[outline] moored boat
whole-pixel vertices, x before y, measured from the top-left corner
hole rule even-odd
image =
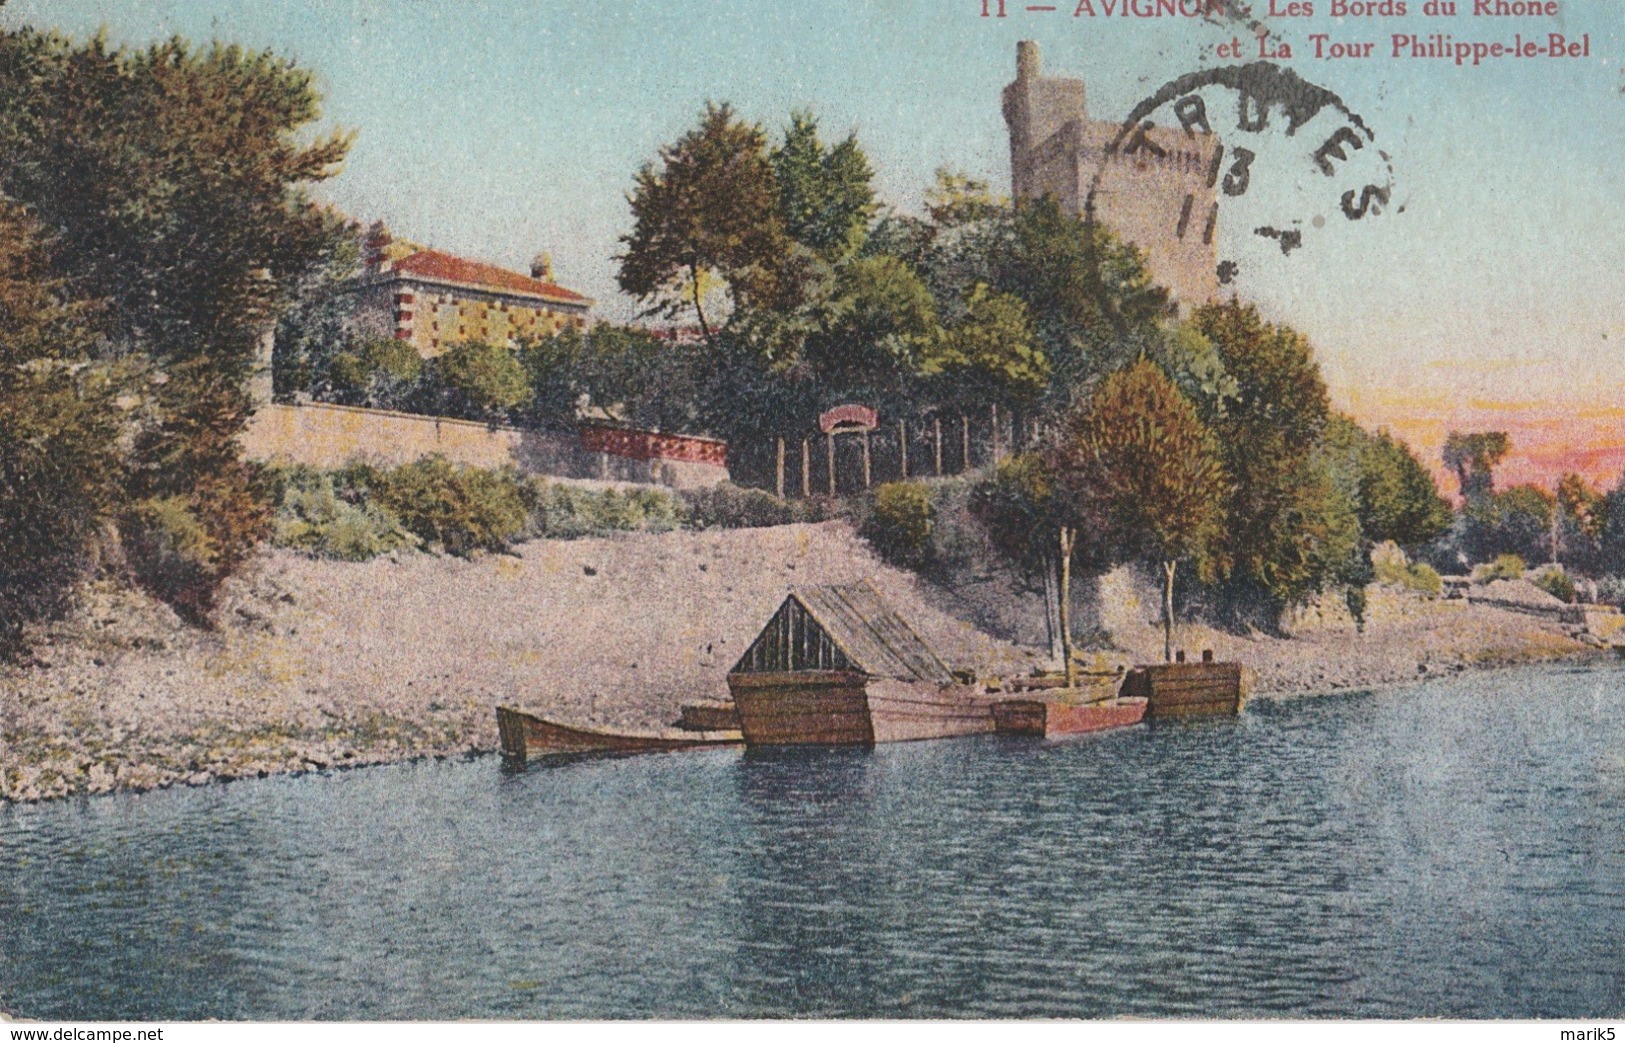
[[[599,753],[634,753],[671,751],[702,747],[739,745],[743,739],[738,731],[698,731],[673,729],[656,732],[618,732],[561,724],[521,710],[498,706],[497,713],[501,749],[505,759],[520,763],[534,757],[563,756]]]
[[[727,676],[746,745],[860,745],[992,733],[991,696],[957,680],[936,653],[889,607],[871,585],[862,584],[794,589]]]
[[[1234,662],[1213,662],[1210,652],[1204,652],[1202,662],[1176,662],[1139,667],[1129,673],[1123,684],[1122,694],[1148,698],[1147,716],[1153,720],[1180,717],[1215,716],[1235,716],[1244,708],[1246,696],[1243,684],[1241,664]]]
[[[1148,701],[1145,697],[1130,696],[1114,697],[1088,702],[1071,701],[1065,697],[1069,692],[1063,689],[1046,698],[1016,698],[999,700],[991,706],[997,732],[1001,734],[1034,736],[1048,738],[1089,733],[1133,726],[1142,722],[1146,716]]]

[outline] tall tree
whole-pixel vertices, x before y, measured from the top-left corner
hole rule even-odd
[[[644,314],[674,317],[691,308],[709,342],[716,332],[707,314],[703,283],[708,275],[723,279],[735,308],[752,301],[770,302],[778,290],[787,236],[779,212],[779,193],[762,128],[737,119],[730,105],[708,102],[697,127],[660,151],[660,165],[646,164],[638,173],[629,200],[634,220],[633,230],[624,238],[618,277],[620,288],[649,306]]]
[[[1465,433],[1450,431],[1442,451],[1445,466],[1456,473],[1462,498],[1470,499],[1493,491],[1493,469],[1505,456],[1512,446],[1506,432]]]
[[[1603,535],[1608,525],[1608,500],[1579,474],[1570,472],[1560,478],[1556,492],[1558,511],[1558,541],[1564,563],[1590,573],[1598,570]]]
[[[1190,561],[1206,580],[1217,575],[1229,485],[1213,435],[1198,417],[1196,410],[1157,365],[1144,360],[1105,379],[1090,399],[1067,418],[1052,454],[1052,467],[1071,504],[1073,526],[1099,519],[1120,554],[1152,560],[1160,566],[1164,579],[1162,608],[1166,660],[1173,659],[1174,583],[1179,562]],[[1063,530],[1063,555],[1070,550]],[[1074,676],[1068,656],[1069,685]]]
[[[149,380],[128,476],[128,498],[163,504],[127,515],[203,534],[181,542],[199,551],[184,597],[192,614],[206,613],[213,586],[249,555],[267,516],[236,442],[251,410],[246,387],[263,334],[287,304],[292,290],[346,232],[341,218],[310,203],[306,189],[335,172],[349,145],[345,134],[311,135],[306,128],[319,114],[311,74],[275,56],[220,44],[197,50],[178,38],[141,50],[112,49],[102,37],[84,43],[20,28],[0,35],[0,193],[26,206],[53,241],[51,264],[68,298],[106,302],[96,353],[101,358],[131,357],[144,361]],[[176,547],[170,539],[138,540],[134,525],[120,527],[133,542]]]
[[[95,334],[92,309],[61,300],[62,283],[50,275],[49,257],[35,224],[14,205],[0,202],[0,659],[20,653],[23,628],[28,622],[53,615],[65,607],[74,582],[87,571],[91,547],[118,500],[123,463],[118,441],[123,426],[115,398],[122,385],[116,368],[88,361]]]
[[[1323,453],[1333,473],[1333,479],[1355,504],[1362,535],[1370,544],[1391,541],[1403,547],[1416,547],[1437,539],[1449,530],[1452,520],[1451,508],[1439,493],[1434,480],[1407,445],[1382,429],[1372,436],[1345,415],[1331,414],[1323,438]]]
[[[771,158],[779,193],[779,211],[789,237],[832,264],[846,257],[861,247],[877,208],[871,183],[874,172],[854,133],[833,146],[826,146],[819,137],[817,119],[808,111],[793,112],[781,145],[772,152]]]
[[[1226,470],[1235,486],[1228,511],[1226,603],[1232,614],[1275,626],[1283,609],[1320,589],[1348,556],[1344,543],[1352,531],[1357,539],[1352,502],[1337,489],[1317,451],[1331,412],[1327,391],[1307,339],[1289,328],[1266,323],[1252,305],[1234,301],[1203,306],[1192,315],[1192,324],[1216,349],[1234,391],[1220,400],[1201,402],[1203,416],[1219,440]]]

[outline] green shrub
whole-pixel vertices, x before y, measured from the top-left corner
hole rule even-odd
[[[545,538],[572,539],[630,531],[664,532],[680,527],[687,518],[687,510],[673,495],[661,489],[647,488],[624,490],[612,488],[598,491],[571,485],[534,481],[529,484],[530,515],[529,534]]]
[[[642,526],[645,531],[664,532],[679,528],[687,521],[688,515],[685,505],[676,497],[662,489],[640,488],[631,491],[628,495],[636,504],[642,519]]]
[[[502,550],[527,527],[528,512],[517,473],[509,469],[495,470],[454,466],[441,456],[432,456],[401,467],[383,476],[375,491],[380,504],[398,516],[407,529],[426,543],[453,555],[466,556],[477,550]]]
[[[1418,563],[1408,567],[1406,584],[1409,588],[1433,597],[1441,596],[1443,592],[1442,578],[1438,572],[1430,566],[1424,563]]]
[[[185,493],[146,496],[119,515],[118,531],[136,582],[150,593],[171,605],[182,617],[195,624],[207,625],[221,584],[238,571],[270,533],[272,513],[263,477],[257,468],[233,462],[195,479]]]
[[[691,524],[698,528],[753,528],[789,524],[797,520],[796,511],[792,504],[763,490],[743,487],[724,482],[710,488],[692,491],[685,494],[690,514]]]
[[[481,341],[467,341],[453,346],[426,366],[419,381],[419,396],[422,406],[444,415],[484,421],[499,421],[507,419],[511,410],[524,406],[533,396],[525,370],[513,350],[505,346]]]
[[[1533,580],[1534,585],[1567,603],[1574,603],[1577,599],[1577,590],[1572,580],[1561,567],[1553,566],[1542,571]]]
[[[274,520],[273,539],[277,545],[301,550],[316,556],[348,561],[362,561],[398,548],[416,546],[418,540],[393,512],[373,501],[370,485],[344,481],[345,472],[328,473],[305,469],[301,472],[282,475],[277,514]]]
[[[930,557],[934,512],[929,489],[924,484],[916,482],[895,482],[882,485],[875,490],[872,507],[860,527],[860,532],[887,560],[911,566],[923,564]]]
[[[1440,596],[1443,591],[1442,581],[1438,572],[1426,563],[1410,563],[1403,551],[1389,541],[1375,546],[1371,554],[1371,562],[1376,581],[1391,586],[1396,586],[1434,597]]]
[[[349,350],[336,354],[329,363],[328,372],[331,398],[341,403],[396,410],[409,402],[423,373],[423,361],[414,347],[406,341],[391,337],[370,339],[350,346]]]
[[[183,616],[198,622],[207,612],[213,570],[219,558],[218,546],[186,498],[177,496],[142,500],[123,513],[119,520],[120,537],[127,559],[139,585],[159,599],[175,607]]]
[[[1526,568],[1523,558],[1514,554],[1502,554],[1491,562],[1483,564],[1474,569],[1473,578],[1476,582],[1485,583],[1502,579],[1516,579],[1521,578]]]

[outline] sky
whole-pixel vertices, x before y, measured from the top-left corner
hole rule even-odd
[[[631,222],[625,196],[639,167],[692,125],[707,99],[724,100],[776,133],[798,107],[815,111],[827,138],[855,131],[874,165],[883,202],[916,212],[938,166],[951,166],[1009,191],[1009,155],[999,93],[1013,76],[1016,40],[1038,40],[1047,74],[1084,78],[1091,118],[1118,119],[1169,79],[1229,62],[1215,52],[1238,36],[1235,25],[1180,18],[1072,17],[1075,0],[1041,13],[1009,0],[1006,18],[981,17],[982,0],[459,0],[254,0],[12,0],[0,9],[0,24],[45,26],[83,37],[104,27],[116,43],[143,44],[170,36],[228,40],[288,57],[314,72],[324,105],[322,126],[356,131],[351,157],[320,194],[360,220],[382,219],[400,236],[523,271],[537,252],[551,252],[558,281],[598,299],[600,315],[626,319],[637,309],[616,291],[614,257]],[[1337,405],[1407,438],[1434,468],[1446,430],[1509,429],[1515,448],[1501,479],[1549,482],[1569,467],[1610,488],[1625,469],[1625,7],[1612,0],[1562,0],[1557,18],[1424,17],[1416,0],[1406,18],[1331,18],[1325,0],[1314,17],[1265,19],[1297,53],[1283,64],[1335,94],[1370,127],[1393,167],[1394,205],[1357,224],[1326,213],[1313,172],[1303,168],[1221,212],[1220,249],[1247,257],[1235,290],[1312,339]],[[1491,60],[1477,67],[1436,59],[1389,59],[1391,33],[1444,33],[1454,41],[1590,35],[1589,58]],[[1259,246],[1250,208],[1332,219],[1288,257]],[[1378,44],[1371,59],[1315,59],[1310,33]],[[1258,58],[1256,40],[1242,39],[1244,58]]]

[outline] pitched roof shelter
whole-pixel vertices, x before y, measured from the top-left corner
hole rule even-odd
[[[947,683],[953,680],[950,669],[910,625],[899,616],[868,581],[857,584],[795,588],[735,665],[734,674],[845,670],[900,680]]]

